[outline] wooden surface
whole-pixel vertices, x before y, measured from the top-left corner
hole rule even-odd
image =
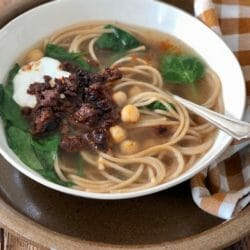
[[[14,234],[5,229],[0,229],[0,250],[27,250],[25,249],[34,250],[43,250],[48,249],[41,246],[36,245],[35,243],[29,240],[23,238],[23,235],[17,237],[16,233]],[[16,15],[31,7],[32,6],[36,5],[41,2],[45,2],[47,0],[35,0],[37,1],[31,0],[0,0],[0,22],[6,22]],[[250,249],[250,236],[231,246],[226,249],[231,250],[235,249],[240,250],[245,250]],[[184,5],[193,0],[169,0],[168,2],[178,5]],[[12,227],[8,227],[15,233],[16,229]],[[187,8],[191,10],[190,7],[190,3]],[[2,224],[1,217],[0,219],[0,224]],[[23,5],[24,1],[26,3],[24,7]],[[29,223],[29,219],[27,219],[27,223]],[[3,221],[7,219],[2,218]],[[18,212],[15,213],[18,215]],[[14,224],[16,223],[11,223]],[[226,236],[229,237],[231,236]]]
[[[7,232],[6,230],[2,229],[1,228],[0,239],[0,249],[3,250],[48,250],[48,248],[43,247],[35,244],[35,243],[25,240],[19,237],[17,237]],[[226,250],[249,250],[250,248],[250,237],[247,237],[238,242],[231,246],[225,249]]]

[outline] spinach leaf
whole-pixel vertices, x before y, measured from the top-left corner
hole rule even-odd
[[[22,161],[28,166],[34,170],[38,171],[39,170],[43,170],[43,166],[42,165],[38,159],[34,151],[33,152],[32,142],[32,138],[29,132],[26,132],[20,129],[13,126],[11,126],[6,129],[7,140],[10,147],[21,160]]]
[[[61,180],[60,179],[57,175],[54,169],[54,162],[57,156],[60,141],[60,137],[59,134],[52,134],[54,135],[45,136],[47,137],[37,139],[33,139],[31,143],[32,143],[33,149],[35,153],[35,154],[42,165],[43,169],[38,171],[43,177],[57,184],[59,184],[64,186],[68,186],[72,185],[68,182],[65,182]]]
[[[168,103],[168,107],[167,107],[159,101],[156,101],[146,106],[151,110],[155,110],[157,109],[165,111],[169,111],[169,109],[174,109],[175,111],[175,108],[173,104],[172,103]]]
[[[102,49],[107,49],[118,52],[123,51],[129,50],[137,47],[141,44],[140,43],[134,36],[127,32],[123,30],[112,25],[109,25],[105,26],[105,29],[112,29],[113,33],[106,33],[102,34],[100,38],[96,41],[96,47]]]
[[[149,109],[153,110],[160,109],[158,110],[168,111],[167,107],[160,102],[158,101],[154,101],[156,102],[153,102],[147,106]]]
[[[11,95],[6,91],[4,89],[2,85],[0,85],[0,115],[3,119],[4,121],[9,123],[15,127],[25,131],[26,130],[28,130],[28,125],[21,113],[21,109],[20,108],[14,100],[13,100]]]
[[[5,95],[3,86],[1,84],[0,87],[0,105],[4,102],[4,95]],[[0,110],[0,115],[1,113],[1,108]],[[0,107],[1,107],[2,106],[0,106]]]
[[[5,87],[6,92],[11,96],[13,95],[13,81],[16,75],[20,69],[20,66],[17,64],[15,64],[8,74],[7,83]]]
[[[48,44],[46,47],[45,52],[45,56],[50,57],[56,59],[60,61],[66,61],[71,62],[77,65],[82,69],[86,71],[91,71],[93,70],[89,64],[83,59],[81,58],[82,54],[83,53],[71,53],[64,49],[64,48],[54,44]]]
[[[65,186],[69,186],[72,184],[69,182],[65,182],[59,179],[59,178],[55,172],[53,166],[55,158],[57,154],[60,137],[57,135],[53,135],[40,139],[33,139],[29,132],[22,131],[21,129],[11,126],[6,129],[7,140],[10,147],[20,159],[22,161],[28,166],[39,173],[45,178],[55,183]]]
[[[160,71],[162,75],[165,80],[171,82],[169,83],[188,84],[193,84],[204,76],[205,70],[204,64],[197,58],[195,57],[183,55],[169,55],[169,54],[163,56],[160,63]]]
[[[60,138],[59,134],[53,134],[55,135],[50,135],[43,138],[35,139],[35,137],[32,141],[32,145],[35,153],[37,157],[41,163],[43,165],[44,169],[48,169],[52,168],[53,169],[54,162],[56,158],[58,151],[59,144],[60,142]]]
[[[54,183],[64,186],[69,187],[73,185],[73,183],[69,182],[65,182],[60,179],[59,178],[55,172],[54,170],[50,169],[44,169],[39,171],[38,171],[44,178]]]

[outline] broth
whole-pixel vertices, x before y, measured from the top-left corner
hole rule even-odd
[[[175,94],[217,111],[222,111],[222,104],[220,96],[220,81],[216,75],[199,57],[194,51],[181,41],[169,35],[156,31],[115,23],[111,23],[136,38],[139,43],[137,47],[115,51],[99,47],[100,39],[105,33],[106,37],[114,33],[114,28],[105,28],[106,23],[99,22],[91,24],[81,24],[67,28],[52,35],[32,48],[41,51],[44,56],[48,44],[54,44],[74,54],[80,60],[84,60],[97,72],[105,72],[97,79],[103,79],[104,88],[99,86],[101,82],[96,81],[96,88],[100,88],[105,99],[104,106],[109,102],[110,110],[98,115],[95,119],[105,119],[105,134],[107,142],[103,139],[104,134],[100,133],[96,135],[98,128],[90,124],[87,129],[85,124],[79,125],[80,121],[72,126],[70,119],[75,118],[74,114],[84,111],[79,108],[88,105],[88,112],[94,108],[93,100],[86,104],[86,94],[93,90],[91,85],[81,89],[85,96],[79,105],[75,105],[72,109],[73,114],[64,115],[58,128],[63,138],[67,133],[69,145],[75,137],[80,137],[89,145],[73,152],[66,152],[62,145],[55,163],[55,172],[61,180],[73,183],[73,188],[93,192],[130,192],[152,187],[173,179],[188,169],[212,146],[216,131],[214,127],[188,111],[174,100],[169,93]],[[160,73],[163,55],[172,55],[176,57],[184,55],[194,61],[204,65],[205,73],[197,80],[191,84],[185,83],[174,83],[166,79]],[[81,85],[80,70],[68,62],[59,67],[65,71],[69,71],[73,75],[77,75],[76,79]],[[74,101],[74,97],[63,94],[63,98],[70,102]],[[26,64],[28,56],[23,56],[20,61],[21,65]],[[119,32],[117,34],[136,43],[132,38]],[[115,70],[110,73],[104,69],[108,67]],[[109,146],[100,145],[105,141]],[[94,77],[93,73],[84,77]],[[122,105],[122,97],[127,98]],[[110,94],[114,100],[108,100]],[[120,114],[118,118],[113,118],[116,114]],[[118,40],[113,37],[111,42]],[[116,79],[112,79],[116,73]],[[153,105],[159,105],[155,109]],[[58,83],[61,87],[63,82]],[[118,77],[120,71],[122,76]],[[68,120],[64,121],[66,115]],[[92,138],[94,132],[96,137]],[[86,136],[83,139],[83,132]],[[116,93],[119,98],[115,98]],[[97,109],[104,108],[98,106]]]

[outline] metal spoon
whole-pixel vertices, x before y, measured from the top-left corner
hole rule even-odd
[[[196,104],[180,97],[173,95],[174,99],[179,102],[191,111],[197,114],[212,124],[220,129],[234,138],[238,140],[249,138],[250,138],[250,123],[238,120],[239,119],[233,119],[213,111],[202,106]]]

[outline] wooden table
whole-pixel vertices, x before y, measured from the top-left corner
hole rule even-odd
[[[3,229],[1,229],[0,238],[0,249],[3,250],[27,250],[25,249],[34,250],[45,250],[48,249],[41,246],[38,246],[14,236]],[[250,249],[250,237],[249,237],[247,238],[246,238],[226,249],[224,250],[246,250]]]
[[[0,240],[0,249],[3,250],[27,250],[25,249],[32,250],[45,250],[48,249],[41,246],[37,246],[21,239],[18,237],[16,237],[9,233],[3,229],[1,229]],[[246,238],[226,249],[224,250],[246,250],[250,249],[250,237],[249,237],[247,238]]]
[[[33,249],[37,249],[41,250],[48,249],[41,246],[38,246],[21,238],[22,237],[17,237],[13,235],[6,230],[2,228],[1,230],[0,228],[0,249],[3,250],[12,250]],[[21,7],[24,2],[24,0],[0,0],[0,22],[5,22],[10,19],[14,16],[22,12],[23,8]],[[243,239],[239,242],[235,244],[228,248],[226,249],[240,249],[245,250],[250,249],[250,236],[248,237]],[[33,5],[36,5],[41,2],[45,2],[47,0],[35,0],[37,1],[29,0],[25,0],[26,4],[26,8],[28,8]],[[176,3],[184,5],[190,4],[190,0],[168,0],[168,2],[170,2],[174,4]],[[10,13],[12,14],[7,14]]]

